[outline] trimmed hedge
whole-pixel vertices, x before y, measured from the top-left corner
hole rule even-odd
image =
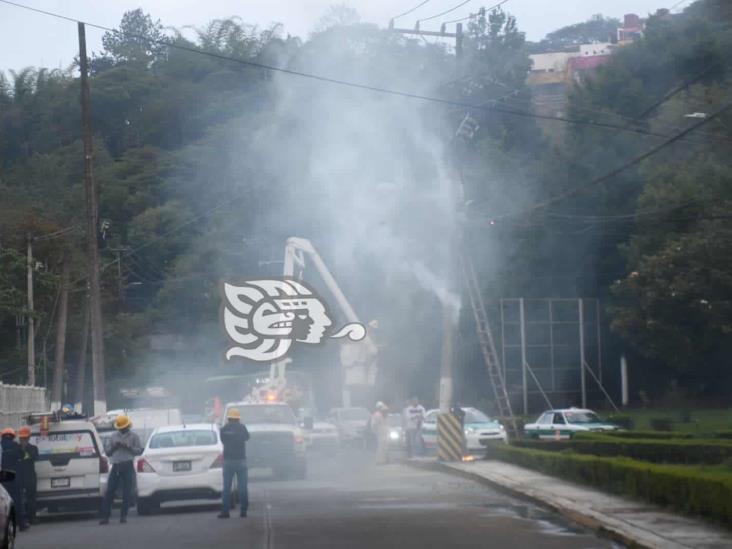
[[[662,439],[666,440],[673,439],[692,439],[696,437],[693,433],[681,432],[673,432],[645,430],[631,431],[617,430],[619,431],[594,431],[578,432],[574,434],[573,439],[590,439],[605,438],[609,437],[627,439]]]
[[[641,498],[656,504],[673,507],[682,511],[703,516],[720,521],[728,525],[732,524],[732,472],[722,471],[704,471],[694,467],[645,463],[626,458],[611,458],[576,454],[568,452],[551,452],[505,445],[496,450],[500,460],[559,477],[593,486],[613,493]]]
[[[609,437],[586,439],[572,439],[568,441],[547,440],[543,441],[529,440],[519,440],[511,443],[518,447],[550,451],[558,451],[569,450],[582,454],[610,457],[622,456],[655,463],[690,464],[705,464],[716,465],[732,459],[732,441],[715,440],[665,440],[621,439]]]

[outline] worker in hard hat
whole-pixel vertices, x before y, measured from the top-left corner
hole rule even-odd
[[[238,408],[228,408],[226,415],[227,423],[220,429],[220,435],[223,446],[223,479],[222,508],[218,518],[230,518],[231,493],[234,476],[237,477],[238,496],[240,507],[240,517],[246,517],[248,508],[248,475],[246,459],[246,443],[249,439],[250,435],[245,425],[241,423],[241,415]]]
[[[143,449],[139,436],[131,430],[132,424],[130,418],[125,415],[118,415],[114,421],[116,432],[105,442],[105,451],[112,466],[109,474],[107,487],[102,507],[100,524],[108,524],[115,493],[120,483],[122,490],[122,503],[120,515],[120,523],[126,523],[131,494],[135,481],[134,458],[142,453]]]
[[[29,526],[25,514],[23,495],[23,476],[21,464],[22,452],[20,445],[15,441],[16,433],[14,429],[10,428],[4,428],[0,434],[0,447],[2,450],[2,469],[15,472],[15,476],[14,480],[2,482],[2,485],[9,494],[15,503],[16,520],[20,530],[26,530]]]
[[[388,447],[389,449],[389,427],[387,418],[388,412],[388,406],[383,402],[380,401],[376,403],[375,410],[371,417],[371,428],[376,440],[376,464],[385,464],[389,462]]]
[[[21,465],[23,480],[22,487],[26,513],[26,518],[32,525],[36,520],[36,503],[37,481],[35,466],[39,454],[37,446],[30,443],[31,429],[28,425],[19,429],[18,434],[18,440],[22,452],[21,459]]]

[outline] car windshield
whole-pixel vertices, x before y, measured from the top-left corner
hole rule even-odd
[[[237,407],[241,413],[241,422],[245,424],[260,424],[264,423],[275,424],[296,424],[296,418],[293,412],[289,406],[279,405],[248,405]]]
[[[465,411],[465,416],[464,423],[492,423],[495,421],[492,420],[482,412],[478,410],[474,409],[469,409]]]
[[[564,414],[566,419],[568,423],[573,424],[601,423],[601,419],[593,412],[581,411],[572,411],[570,412],[565,412]]]
[[[365,409],[361,408],[352,408],[338,411],[338,416],[340,420],[349,421],[364,421],[368,420],[369,416],[369,412]]]
[[[205,446],[217,445],[218,436],[214,430],[182,430],[180,431],[172,431],[156,434],[150,439],[149,448],[154,449]]]

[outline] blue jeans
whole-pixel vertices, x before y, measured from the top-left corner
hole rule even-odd
[[[131,460],[120,463],[113,464],[108,477],[107,489],[103,500],[101,517],[107,519],[110,517],[112,506],[118,486],[122,485],[122,496],[121,517],[127,517],[132,490],[135,482],[135,475],[134,462]]]
[[[231,490],[234,476],[236,475],[237,479],[239,504],[241,513],[247,512],[248,506],[248,474],[246,460],[225,460],[223,467],[223,482],[222,505],[222,513],[228,513],[231,505],[230,499],[231,497]]]

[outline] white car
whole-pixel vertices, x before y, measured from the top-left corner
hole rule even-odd
[[[365,433],[370,417],[370,413],[366,408],[358,407],[349,407],[345,408],[335,408],[330,411],[328,415],[327,420],[335,425],[338,430],[341,442],[345,444],[354,443],[363,443]]]
[[[223,446],[220,439],[219,428],[216,424],[199,423],[199,424],[166,426],[155,429],[149,438],[142,455],[136,460],[137,482],[137,510],[139,515],[146,515],[159,510],[160,504],[167,501],[199,499],[220,499],[223,488]]]
[[[70,419],[57,421],[49,420],[47,432],[41,433],[41,425],[37,423],[31,426],[31,443],[38,447],[39,455],[35,467],[37,479],[37,508],[45,507],[50,513],[62,508],[89,509],[98,509],[106,487],[104,481],[110,467],[104,453],[102,441],[93,423],[85,419]],[[34,419],[40,421],[40,415],[35,415]]]
[[[594,411],[588,409],[572,408],[544,411],[535,422],[524,425],[524,433],[526,437],[537,439],[554,439],[558,440],[571,438],[574,433],[590,431],[608,431],[619,430],[618,426],[602,421]]]
[[[0,537],[1,548],[11,548],[15,547],[15,539],[18,528],[15,517],[15,506],[13,500],[4,487],[0,485],[0,532],[2,532],[2,537]],[[15,478],[15,472],[2,470],[0,473],[0,482],[13,481]]]
[[[464,423],[464,433],[467,451],[482,451],[492,442],[496,441],[506,443],[508,439],[505,429],[498,421],[490,418],[478,409],[470,407],[463,407],[462,410],[465,414]],[[439,413],[438,408],[426,412],[422,431],[425,448],[434,450],[437,446],[437,417]]]
[[[314,421],[311,429],[303,428],[304,435],[307,443],[307,447],[308,451],[332,453],[337,451],[340,445],[340,439],[337,427],[331,423],[323,421]]]

